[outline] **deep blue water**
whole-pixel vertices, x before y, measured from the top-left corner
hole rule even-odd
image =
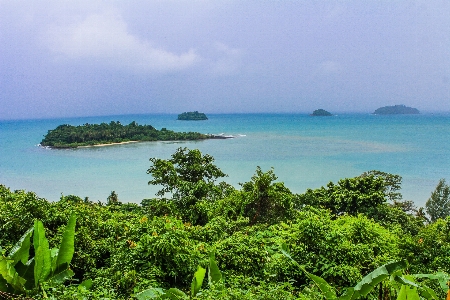
[[[417,205],[423,205],[441,178],[450,179],[450,114],[436,114],[379,116],[367,114],[347,114],[330,117],[312,117],[300,114],[222,114],[209,116],[209,121],[176,121],[176,115],[135,115],[38,120],[0,121],[0,183],[14,189],[23,189],[36,192],[38,196],[57,201],[61,195],[73,194],[93,200],[105,201],[112,190],[116,191],[121,201],[139,202],[145,198],[153,197],[158,188],[146,184],[152,178],[145,173],[150,165],[149,158],[153,157],[168,158],[179,147],[197,148],[215,157],[217,165],[230,176],[224,180],[238,187],[238,183],[249,181],[257,166],[261,166],[265,171],[274,166],[275,173],[293,192],[302,193],[308,188],[316,188],[341,178],[357,176],[366,171],[374,169],[401,175],[403,179],[402,192],[404,199],[415,201]],[[108,123],[112,120],[127,124],[134,120],[139,124],[150,124],[159,129],[163,127],[177,131],[196,131],[204,133],[222,133],[234,135],[234,139],[191,142],[152,142],[103,147],[86,148],[71,150],[51,150],[37,146],[46,132],[61,124],[80,125],[86,123]]]

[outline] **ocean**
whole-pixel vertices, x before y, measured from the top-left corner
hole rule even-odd
[[[56,202],[62,195],[74,195],[104,202],[112,190],[117,193],[120,201],[140,203],[142,199],[155,197],[158,187],[147,185],[151,177],[146,172],[150,166],[149,157],[168,158],[179,147],[196,148],[215,157],[215,164],[230,176],[222,179],[238,188],[240,183],[249,181],[258,165],[265,171],[273,167],[276,175],[292,192],[302,193],[308,188],[319,188],[331,181],[336,182],[341,178],[354,177],[370,170],[378,170],[403,176],[402,190],[403,200],[413,200],[417,206],[423,206],[441,178],[450,179],[450,114],[391,115],[385,116],[366,114],[343,114],[330,117],[312,117],[306,114],[208,114],[208,121],[178,121],[174,114],[147,114],[114,116],[29,120],[0,121],[0,183],[14,190],[33,191],[40,197]],[[146,142],[112,146],[57,150],[37,146],[47,132],[61,124],[81,125],[87,123],[99,123],[119,120],[123,125],[135,121],[139,124],[150,124],[158,129],[165,128],[176,131],[197,131],[203,133],[234,135],[233,139],[175,142]]]

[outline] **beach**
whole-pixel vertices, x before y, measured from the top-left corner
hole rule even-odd
[[[76,148],[82,148],[99,147],[109,146],[120,145],[124,145],[126,144],[137,143],[141,141],[124,141],[126,142],[121,142],[109,143],[99,144],[83,146],[79,146]]]

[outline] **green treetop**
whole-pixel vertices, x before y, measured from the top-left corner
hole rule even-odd
[[[406,105],[397,105],[393,106],[387,106],[378,108],[373,114],[385,115],[396,114],[419,114],[419,112],[416,108],[408,107],[404,106]]]
[[[323,109],[318,109],[316,110],[310,115],[315,116],[331,116],[333,115],[329,112]]]
[[[195,112],[185,112],[181,114],[179,114],[177,119],[180,120],[208,120],[207,116],[203,113],[199,113],[198,111],[193,111]]]
[[[41,146],[46,146],[54,148],[75,148],[81,146],[89,146],[103,144],[118,143],[132,141],[156,141],[179,140],[197,140],[210,138],[211,136],[195,132],[176,132],[163,128],[159,130],[150,125],[139,125],[134,121],[127,125],[122,125],[119,121],[115,122],[113,121],[108,124],[107,123],[95,124],[85,124],[80,126],[62,125],[53,130],[49,130],[41,142]]]

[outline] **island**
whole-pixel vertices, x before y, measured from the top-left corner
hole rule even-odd
[[[420,112],[416,108],[408,107],[404,105],[395,105],[393,106],[387,106],[381,107],[375,110],[376,111],[372,114],[383,115],[404,114],[419,114]]]
[[[203,113],[199,113],[198,111],[193,111],[195,112],[185,112],[181,114],[179,114],[177,120],[196,120],[194,121],[203,120],[208,120],[207,116]]]
[[[95,124],[86,124],[78,126],[74,126],[66,124],[60,125],[46,134],[40,144],[41,146],[53,148],[72,148],[92,146],[98,146],[128,143],[146,141],[169,141],[192,140],[201,140],[215,138],[215,135],[203,134],[196,132],[176,132],[163,128],[159,130],[150,125],[139,125],[134,121],[127,125],[123,125],[118,121],[116,122],[112,121],[108,125],[107,123]]]
[[[314,111],[311,115],[312,116],[331,116],[333,115],[329,112],[323,109],[318,109]]]

